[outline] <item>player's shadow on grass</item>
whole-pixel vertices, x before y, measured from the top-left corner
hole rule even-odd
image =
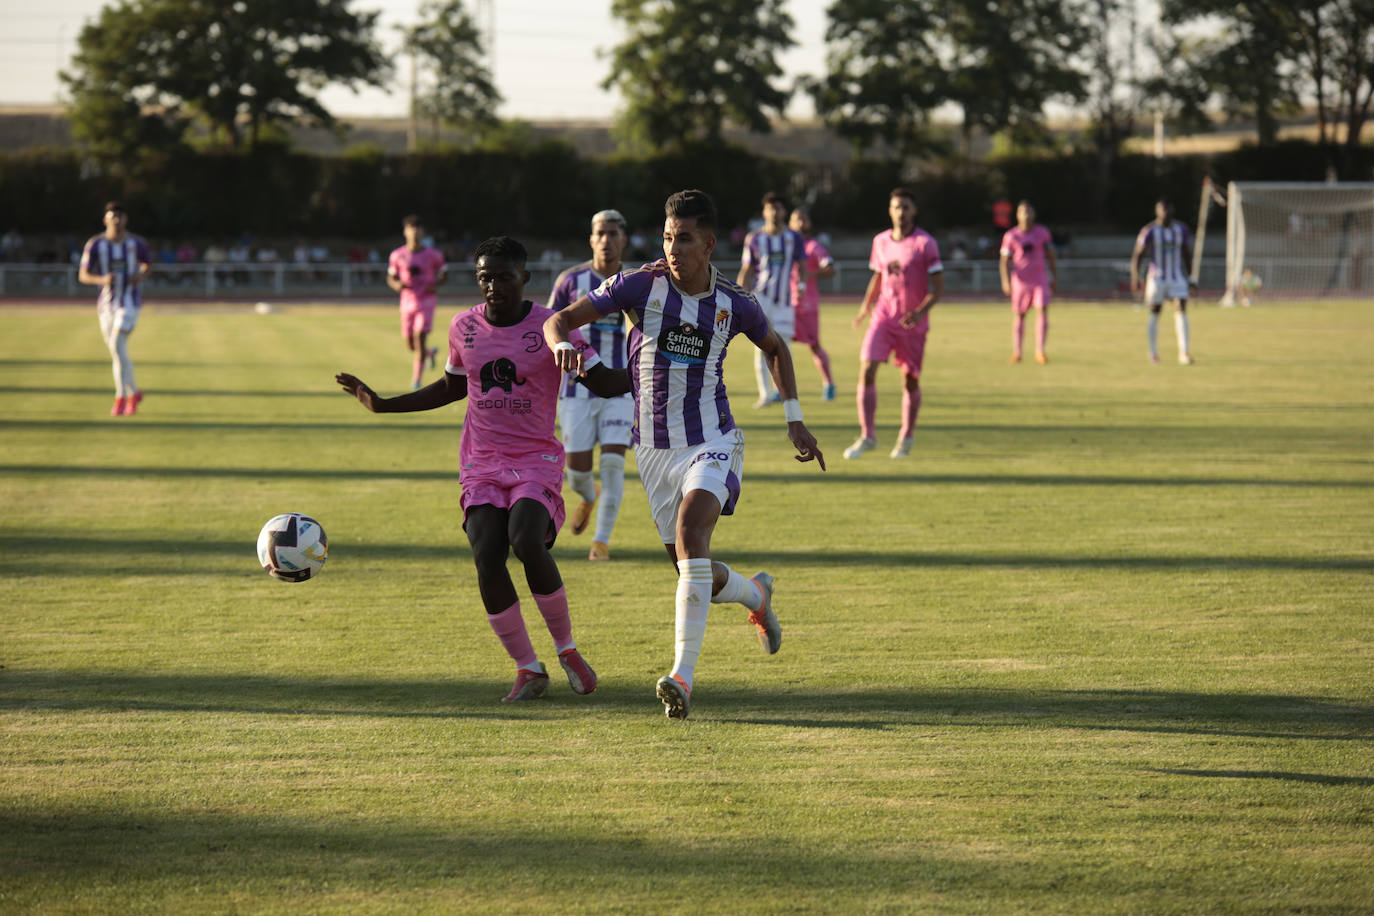
[[[1033,552],[870,551],[827,547],[822,550],[731,550],[721,556],[734,567],[784,570],[788,568],[846,566],[907,570],[922,568],[998,568],[1165,570],[1196,571],[1209,570],[1368,571],[1371,562],[1364,556],[1313,556],[1124,554],[1087,556]],[[145,575],[155,569],[158,576],[214,574],[244,566],[245,551],[251,554],[251,539],[210,539],[199,537],[142,537],[119,534],[49,534],[33,531],[0,534],[0,571],[70,576]],[[346,556],[354,563],[388,564],[398,560],[441,563],[468,557],[468,544],[458,541],[440,544],[376,543],[349,544],[336,538],[331,543],[331,557],[337,560]],[[660,548],[616,547],[616,559],[627,565],[630,560],[664,566],[666,553]],[[432,472],[431,480],[452,480],[448,472]],[[559,547],[569,546],[571,539],[559,537]],[[196,560],[179,569],[180,561]]]
[[[1170,775],[1190,776],[1204,778],[1237,779],[1258,779],[1312,783],[1339,786],[1374,786],[1374,777],[1347,776],[1264,770],[1216,770],[1152,768],[1146,771]]]
[[[914,688],[891,684],[861,686],[844,690],[746,687],[713,682],[698,689],[693,717],[681,726],[702,722],[792,728],[895,731],[900,730],[1016,729],[1110,731],[1295,740],[1374,742],[1374,708],[1324,697],[1106,689],[1048,690],[973,688]],[[333,718],[402,718],[532,720],[589,715],[662,716],[649,685],[603,669],[597,692],[587,697],[574,696],[556,672],[548,694],[541,700],[509,706],[498,701],[508,688],[505,667],[496,664],[486,678],[404,680],[292,677],[287,675],[97,673],[12,669],[0,671],[0,710],[39,711],[50,716],[66,711],[213,713]]]
[[[1210,570],[1367,571],[1371,566],[1367,557],[1314,556],[1117,554],[1109,556],[1085,556],[1029,552],[944,552],[847,550],[828,547],[817,551],[776,549],[763,552],[732,550],[721,557],[735,567],[777,570],[806,567],[853,566],[907,570],[921,568],[998,568],[1165,570],[1196,571]],[[154,569],[158,576],[224,574],[243,565],[245,551],[251,554],[251,539],[161,538],[126,535],[78,535],[27,532],[0,534],[0,571],[70,576],[145,575]],[[442,563],[469,556],[467,543],[422,544],[382,543],[349,544],[336,538],[331,543],[331,559],[349,558],[350,562],[388,564],[397,560]],[[664,566],[666,553],[660,548],[617,547],[615,558],[625,564],[634,561]],[[431,480],[451,480],[451,475],[434,471]],[[567,546],[561,536],[558,545]]]

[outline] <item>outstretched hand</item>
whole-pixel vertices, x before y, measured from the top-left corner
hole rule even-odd
[[[354,397],[366,408],[373,413],[377,412],[377,403],[380,399],[378,395],[360,379],[348,373],[337,373],[334,380],[341,385],[343,390]]]
[[[823,453],[814,436],[804,424],[800,422],[788,423],[788,435],[798,452],[796,460],[803,463],[813,461],[817,461],[822,471],[826,470]]]

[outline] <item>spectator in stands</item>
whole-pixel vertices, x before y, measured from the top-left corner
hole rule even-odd
[[[211,242],[207,247],[204,253],[204,261],[212,269],[215,282],[224,282],[227,277],[222,267],[227,261],[227,250],[217,242]]]
[[[11,262],[18,262],[23,260],[23,254],[24,242],[22,237],[16,229],[10,228],[0,239],[0,261]]]

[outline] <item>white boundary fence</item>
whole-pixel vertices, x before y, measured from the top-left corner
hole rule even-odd
[[[199,264],[155,265],[146,282],[149,299],[345,298],[349,299],[388,300],[396,295],[385,284],[383,265],[338,263],[301,265],[292,263],[261,264]],[[75,265],[0,263],[0,296],[12,298],[77,298],[96,295],[94,288],[79,285]],[[1059,263],[1059,292],[1102,296],[1129,295],[1129,259],[1060,258]],[[950,260],[945,262],[946,290],[951,294],[1001,296],[997,260]],[[822,294],[858,296],[865,290],[870,274],[865,259],[837,260],[837,275],[820,283]],[[579,261],[532,261],[530,290],[535,299],[544,299],[560,271]],[[469,264],[453,264],[441,296],[476,295],[476,286]],[[1225,259],[1207,258],[1202,260],[1201,287],[1218,290],[1224,286]],[[721,272],[733,279],[736,268],[733,263],[720,263]]]

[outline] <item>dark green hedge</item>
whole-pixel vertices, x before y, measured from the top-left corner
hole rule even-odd
[[[373,152],[327,158],[271,148],[249,155],[183,153],[141,165],[135,174],[100,173],[71,150],[39,150],[0,156],[0,229],[13,226],[25,232],[67,232],[92,223],[105,199],[124,199],[143,233],[154,236],[227,236],[246,231],[267,239],[306,236],[369,238],[390,234],[405,214],[418,211],[451,234],[466,232],[477,238],[500,232],[546,238],[581,237],[589,214],[609,205],[620,208],[635,226],[654,226],[661,217],[661,201],[674,190],[698,186],[714,194],[725,226],[740,225],[758,212],[758,201],[766,189],[812,198],[817,223],[838,230],[866,230],[885,221],[887,190],[902,182],[917,192],[924,226],[975,227],[988,224],[993,199],[1030,197],[1053,224],[1112,230],[1131,229],[1150,213],[1157,194],[1172,196],[1182,215],[1194,211],[1202,178],[1209,174],[1222,185],[1228,180],[1323,181],[1327,167],[1327,153],[1315,144],[1294,142],[1211,155],[1176,156],[1161,160],[1139,154],[1116,158],[1106,195],[1096,195],[1097,160],[1090,155],[1004,158],[923,174],[905,183],[896,165],[865,163],[832,172],[794,161],[760,157],[736,147],[653,157],[582,158],[569,146],[556,142],[514,152],[468,151],[395,156]],[[1374,149],[1360,148],[1347,173],[1368,181],[1374,169]]]

